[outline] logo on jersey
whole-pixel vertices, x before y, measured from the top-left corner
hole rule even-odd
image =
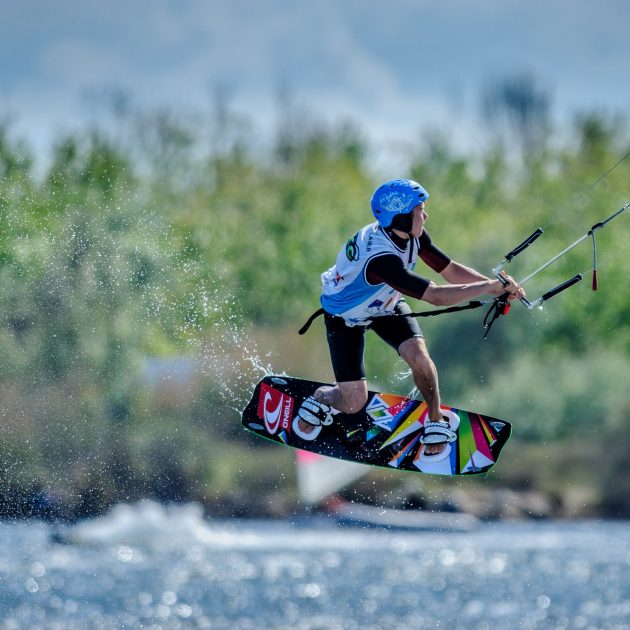
[[[359,251],[357,243],[358,233],[351,238],[347,242],[345,248],[346,257],[352,262],[359,260]]]
[[[294,405],[294,399],[290,396],[270,387],[263,382],[261,385],[257,415],[264,421],[265,429],[269,434],[274,435],[281,429],[286,430],[290,429]]]

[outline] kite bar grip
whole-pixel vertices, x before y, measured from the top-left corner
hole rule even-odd
[[[503,287],[507,287],[509,283],[509,281],[500,273],[495,273],[495,277],[499,280]],[[507,293],[500,297],[502,297],[509,295],[508,294]]]
[[[543,229],[539,227],[526,239],[507,254],[505,256],[505,260],[509,262],[533,243],[538,238],[544,233]]]
[[[574,285],[583,279],[583,274],[576,274],[575,276],[545,293],[540,299],[540,303],[546,301]]]
[[[509,285],[509,281],[500,273],[495,273],[495,277],[500,281],[504,288]],[[519,298],[520,302],[529,309],[532,309],[532,304],[524,297]],[[506,302],[509,295],[509,293],[507,292],[498,297],[499,301]]]

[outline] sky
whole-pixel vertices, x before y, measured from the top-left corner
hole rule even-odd
[[[124,90],[139,107],[169,107],[188,111],[208,109],[217,90],[230,95],[232,106],[249,117],[262,134],[278,123],[278,92],[287,90],[295,101],[322,120],[353,119],[375,146],[418,140],[420,130],[438,128],[465,147],[474,147],[483,134],[477,123],[483,89],[513,76],[530,76],[551,98],[553,117],[562,121],[581,112],[625,113],[630,102],[630,2],[626,0],[82,0],[0,0],[0,119],[10,117],[13,129],[41,148],[58,134],[99,116],[89,95],[104,89]]]

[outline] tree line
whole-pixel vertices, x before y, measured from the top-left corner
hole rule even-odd
[[[3,514],[33,510],[27,498],[46,492],[70,515],[93,514],[115,501],[151,496],[168,500],[199,500],[219,511],[261,495],[291,495],[293,476],[291,455],[255,442],[241,431],[238,414],[265,364],[308,378],[332,378],[325,360],[310,363],[303,357],[326,342],[320,329],[284,345],[281,356],[260,351],[291,335],[318,305],[320,272],[331,265],[339,248],[359,227],[371,221],[369,198],[385,175],[372,166],[373,150],[355,121],[303,124],[287,110],[268,144],[255,143],[255,123],[222,106],[205,119],[166,111],[149,112],[120,108],[107,124],[89,126],[59,137],[47,156],[36,156],[6,121],[0,128],[0,402],[4,428],[0,482]],[[599,233],[600,289],[594,294],[586,281],[562,294],[542,312],[529,312],[516,305],[484,342],[478,311],[421,321],[440,372],[444,400],[514,421],[516,441],[526,448],[549,444],[550,467],[529,468],[501,461],[509,480],[561,494],[567,478],[589,485],[599,509],[630,513],[630,478],[625,471],[623,445],[630,408],[626,382],[630,368],[630,302],[625,293],[628,222],[622,218]],[[420,132],[401,175],[418,179],[431,193],[428,228],[435,242],[457,260],[487,271],[538,225],[546,234],[507,268],[519,279],[629,200],[629,165],[622,164],[586,195],[580,194],[630,148],[623,121],[595,114],[576,116],[570,139],[558,145],[542,96],[517,83],[487,99],[488,132],[484,147],[468,156],[438,133]],[[532,297],[592,265],[592,253],[587,242],[526,286]],[[372,384],[392,390],[408,387],[393,353],[377,344],[368,344],[367,359]]]

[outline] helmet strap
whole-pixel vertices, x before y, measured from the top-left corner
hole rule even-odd
[[[390,229],[395,229],[408,234],[411,234],[412,229],[413,225],[413,212],[408,212],[408,213],[396,215],[391,222]]]

